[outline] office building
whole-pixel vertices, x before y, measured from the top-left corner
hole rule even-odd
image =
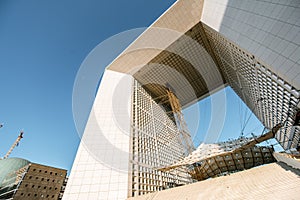
[[[0,160],[0,199],[26,200],[41,199],[52,199],[57,200],[61,199],[66,185],[66,175],[67,171],[62,169],[47,166],[29,162],[29,161],[24,159],[18,158],[8,158]]]
[[[123,199],[193,182],[193,178],[186,171],[184,167],[166,172],[157,169],[162,166],[171,165],[186,156],[188,142],[184,141],[182,131],[178,124],[178,116],[176,117],[167,92],[172,92],[182,107],[185,108],[227,86],[231,87],[253,112],[266,128],[270,130],[278,124],[284,123],[284,127],[277,132],[275,137],[285,150],[299,147],[299,126],[292,126],[296,113],[299,108],[300,70],[300,1],[210,0],[178,0],[117,58],[105,70],[72,168],[64,199]],[[208,141],[213,142],[213,137],[208,136]],[[221,109],[220,115],[226,115]]]

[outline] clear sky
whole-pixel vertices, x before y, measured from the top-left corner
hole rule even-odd
[[[3,157],[18,135],[20,130],[24,130],[24,138],[19,145],[13,152],[11,157],[21,157],[37,163],[64,168],[70,170],[80,140],[75,129],[72,113],[72,91],[76,74],[81,64],[90,51],[105,39],[123,31],[134,28],[147,27],[169,7],[173,4],[175,0],[133,0],[129,1],[113,0],[108,1],[96,0],[53,0],[49,1],[33,0],[0,0],[0,7],[0,123],[4,123],[4,127],[0,129],[0,157]],[[220,138],[222,140],[239,136],[241,129],[241,116],[248,116],[244,106],[230,88],[226,89],[228,99],[226,104],[228,111],[225,126]],[[207,132],[207,121],[210,117],[209,108],[209,98],[196,105],[200,107],[200,118],[199,129],[195,128],[198,123],[194,123],[194,117],[189,114],[189,110],[185,111],[188,124],[191,130],[199,133],[196,138],[196,143],[202,141],[203,133]],[[262,127],[253,116],[245,132],[261,133]]]

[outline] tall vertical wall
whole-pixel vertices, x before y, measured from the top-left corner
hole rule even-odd
[[[279,123],[287,122],[286,126],[280,130],[276,137],[284,149],[295,148],[300,144],[299,127],[292,127],[297,105],[299,108],[300,70],[300,1],[284,1],[278,0],[274,1],[236,0],[213,0],[209,1],[204,1],[203,13],[201,19],[208,38],[216,56],[219,61],[222,73],[229,84],[256,115],[266,127],[270,129]]]
[[[296,88],[300,89],[300,5],[300,1],[296,0],[268,0],[264,1],[252,0],[205,0],[204,3],[201,21],[217,31],[227,38],[257,57],[265,63],[269,67],[271,71],[277,74]]]
[[[128,174],[129,152],[130,114],[131,95],[132,83],[132,76],[116,72],[107,69],[104,74],[92,109],[75,159],[63,199],[65,200],[100,199],[126,199],[128,192]]]
[[[170,165],[172,164],[184,156],[185,148],[182,143],[178,129],[175,123],[168,116],[164,108],[154,101],[150,94],[135,79],[132,100],[132,130],[131,153],[132,151],[130,162],[131,170],[131,175],[129,188],[132,189],[128,196],[136,196],[168,188],[193,182],[189,174],[184,170],[179,168],[169,172],[160,172],[157,168]]]

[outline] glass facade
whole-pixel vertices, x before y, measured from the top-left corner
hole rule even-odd
[[[24,176],[30,164],[30,162],[24,159],[16,158],[6,158],[8,159],[4,159],[0,160],[0,199],[7,199],[12,198]]]

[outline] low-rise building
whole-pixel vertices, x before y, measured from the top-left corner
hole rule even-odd
[[[20,199],[24,200],[28,199],[53,199],[57,200],[61,199],[66,185],[66,180],[67,170],[52,167],[39,164],[33,163],[27,160],[19,158],[8,158],[6,159],[0,160],[0,199],[12,199],[16,200]]]

